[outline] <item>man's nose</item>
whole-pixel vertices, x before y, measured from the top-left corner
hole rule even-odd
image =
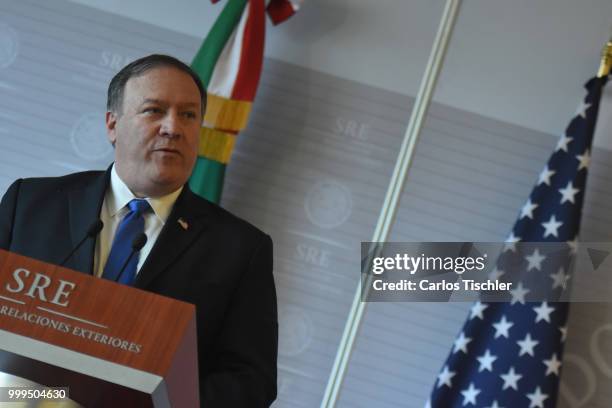
[[[161,124],[160,131],[160,135],[168,137],[179,137],[181,134],[181,127],[178,113],[172,112],[170,109],[164,117]]]

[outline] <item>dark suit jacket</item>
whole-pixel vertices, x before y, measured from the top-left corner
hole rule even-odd
[[[197,196],[185,186],[157,240],[136,278],[135,287],[196,304],[201,404],[206,407],[268,407],[276,396],[277,318],[276,297],[272,271],[272,243],[269,236],[217,206]],[[25,179],[14,182],[6,192],[0,205],[0,248],[51,263],[58,264],[86,234],[87,229],[99,216],[110,172],[78,173],[56,178]],[[88,274],[92,274],[95,243],[90,239],[68,262],[65,266]],[[186,231],[176,222],[180,217],[190,226]]]

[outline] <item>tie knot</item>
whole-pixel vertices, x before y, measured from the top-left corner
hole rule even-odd
[[[141,199],[132,199],[128,204],[129,209],[133,212],[139,214],[137,215],[143,214],[150,210],[151,209],[150,205],[147,200]]]

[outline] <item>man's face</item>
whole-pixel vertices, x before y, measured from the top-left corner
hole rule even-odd
[[[149,70],[141,76],[129,78],[125,86],[121,112],[106,112],[106,123],[108,138],[115,147],[115,166],[120,177],[136,196],[158,197],[175,191],[186,182],[191,173],[197,157],[200,125],[202,120],[200,94],[197,86],[188,74],[173,67],[160,67]]]

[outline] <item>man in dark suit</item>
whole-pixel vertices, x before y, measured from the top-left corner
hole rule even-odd
[[[104,227],[97,239],[88,241],[67,261],[66,266],[85,273],[106,277],[121,225],[131,213],[131,201],[147,202],[147,209],[141,215],[148,240],[136,258],[133,277],[127,281],[136,287],[196,304],[201,405],[207,407],[268,407],[276,397],[277,322],[276,297],[272,272],[272,242],[268,236],[251,225],[191,192],[186,182],[193,168],[198,151],[199,131],[206,99],[205,92],[196,74],[187,66],[172,57],[153,55],[130,63],[114,77],[110,84],[106,122],[108,137],[115,148],[115,163],[105,172],[92,171],[59,177],[18,180],[9,187],[0,205],[0,247],[23,255],[58,264],[82,238],[95,220],[102,219]]]

